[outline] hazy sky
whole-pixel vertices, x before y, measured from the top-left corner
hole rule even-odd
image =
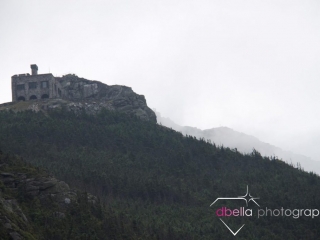
[[[36,1],[0,0],[0,103],[11,101],[11,75],[30,72],[30,64],[38,64],[39,73],[52,73],[57,76],[72,73],[91,80],[98,80],[110,85],[117,84],[130,86],[135,92],[145,95],[148,105],[181,125],[194,126],[203,129],[222,126],[226,126],[257,137],[261,140],[295,152],[320,159],[320,114],[320,0],[268,0],[264,1],[218,0],[198,1],[152,0],[77,1],[40,0]]]

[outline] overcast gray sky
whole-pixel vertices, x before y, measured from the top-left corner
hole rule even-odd
[[[91,80],[98,80],[110,85],[117,84],[130,86],[135,92],[145,95],[148,105],[181,125],[188,125],[203,129],[224,126],[258,137],[262,141],[320,160],[320,115],[320,0],[269,0],[265,1],[227,0],[209,1],[171,0],[126,0],[82,1],[40,0],[36,1],[0,0],[0,103],[11,101],[11,75],[30,72],[30,64],[38,64],[40,74],[50,72],[57,76],[72,73]]]

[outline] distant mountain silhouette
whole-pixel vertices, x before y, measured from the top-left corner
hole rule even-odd
[[[185,126],[181,126],[177,124],[168,118],[162,117],[160,113],[156,111],[157,118],[157,122],[162,125],[171,128],[184,134],[194,136],[197,138],[202,138],[210,140],[217,145],[221,146],[222,145],[234,149],[236,148],[239,152],[246,153],[251,153],[254,149],[259,152],[264,156],[275,156],[290,164],[292,163],[295,167],[300,167],[306,171],[314,172],[320,175],[320,163],[306,156],[281,149],[268,143],[262,142],[258,138],[239,132],[227,127],[221,127],[202,130],[195,127]]]

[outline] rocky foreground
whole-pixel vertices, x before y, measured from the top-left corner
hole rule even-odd
[[[43,171],[24,163],[21,159],[1,153],[0,150],[0,239],[11,239],[15,240],[26,239],[43,239],[43,235],[49,235],[42,232],[42,229],[36,228],[37,224],[41,224],[42,227],[46,225],[49,227],[53,226],[52,222],[65,221],[68,217],[67,213],[79,203],[79,193],[72,189],[64,182],[57,179]],[[98,199],[90,194],[86,194],[87,204],[96,204]],[[39,221],[44,219],[48,222]]]

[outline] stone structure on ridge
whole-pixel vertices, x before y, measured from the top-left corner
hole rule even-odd
[[[12,102],[18,101],[22,101],[39,99],[52,98],[63,98],[61,83],[50,73],[44,74],[38,74],[38,67],[35,63],[31,65],[32,74],[21,74],[12,76]]]
[[[108,85],[98,81],[93,81],[78,77],[74,74],[68,74],[61,77],[54,77],[51,73],[43,74],[38,74],[38,66],[35,64],[31,64],[31,74],[21,74],[12,76],[12,103],[0,104],[0,110],[7,109],[17,110],[30,109],[34,111],[38,111],[47,109],[64,107],[71,110],[76,111],[85,110],[87,113],[94,114],[98,112],[102,109],[113,110],[129,114],[133,114],[144,120],[149,120],[156,123],[156,115],[147,105],[145,97],[134,92],[130,87],[118,85]]]

